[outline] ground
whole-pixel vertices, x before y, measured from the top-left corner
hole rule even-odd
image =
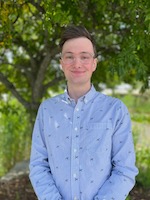
[[[21,175],[21,176],[13,178],[12,180],[6,181],[0,181],[0,200],[37,200],[37,199],[34,193],[28,177],[28,175]],[[145,190],[141,187],[135,186],[130,195],[131,195],[131,200],[150,200],[150,190]]]

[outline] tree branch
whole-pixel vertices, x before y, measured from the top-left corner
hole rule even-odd
[[[59,82],[65,79],[64,78],[63,76],[59,77],[56,78],[44,85],[44,94],[48,88],[53,86]]]
[[[21,38],[23,37],[18,36],[15,40],[14,38],[14,43],[17,44],[18,44],[18,46],[24,47],[22,48],[26,51],[30,58],[33,69],[35,70],[37,64],[35,60],[31,54],[29,54],[30,50],[28,46],[27,42],[26,42]]]
[[[18,92],[13,84],[0,72],[0,80],[6,87],[10,92],[11,90],[11,92],[18,100],[26,109],[29,109],[30,107],[30,103],[25,100]]]
[[[33,87],[34,81],[34,76],[33,75],[28,69],[25,65],[17,64],[15,64],[7,62],[2,62],[3,65],[7,65],[8,66],[9,65],[13,67],[15,71],[15,68],[19,70],[21,74],[25,76],[28,80],[31,86],[32,87]],[[31,59],[30,60],[31,62]]]
[[[51,57],[47,51],[47,54],[44,58],[42,63],[41,64],[39,69],[38,72],[35,83],[34,82],[33,97],[34,100],[38,100],[40,97],[40,95],[42,91],[39,91],[39,89],[42,89],[41,85],[43,85],[43,81],[45,77],[47,68],[50,62],[51,58]]]

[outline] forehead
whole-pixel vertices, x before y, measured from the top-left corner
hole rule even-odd
[[[71,39],[66,41],[63,46],[62,51],[64,53],[68,52],[75,53],[87,52],[94,53],[93,45],[91,41],[88,38],[82,37],[78,38]]]

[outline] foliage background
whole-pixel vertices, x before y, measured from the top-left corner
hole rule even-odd
[[[0,63],[0,79],[1,83],[0,88],[1,93],[10,91],[25,108],[30,114],[30,120],[32,124],[38,107],[43,97],[47,97],[49,89],[58,91],[64,82],[64,78],[59,69],[59,39],[64,28],[68,24],[84,25],[91,33],[95,39],[97,45],[98,57],[100,61],[96,72],[93,77],[93,83],[98,87],[99,82],[105,82],[112,87],[117,79],[114,78],[116,74],[120,79],[133,84],[138,80],[143,82],[143,89],[148,87],[150,72],[150,68],[148,52],[150,51],[150,2],[146,0],[93,0],[89,1],[69,0],[62,1],[50,0],[10,0],[4,1],[2,0],[0,4]]]

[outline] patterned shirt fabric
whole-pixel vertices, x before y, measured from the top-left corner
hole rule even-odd
[[[135,177],[138,172],[138,170],[135,165],[135,156],[131,128],[130,116],[126,107],[119,99],[108,96],[96,91],[93,85],[90,91],[82,97],[78,99],[77,103],[69,97],[67,91],[63,94],[47,99],[40,105],[37,116],[33,132],[31,153],[30,162],[30,174],[29,176],[36,194],[39,200],[117,200],[125,200],[128,194],[135,184]]]

